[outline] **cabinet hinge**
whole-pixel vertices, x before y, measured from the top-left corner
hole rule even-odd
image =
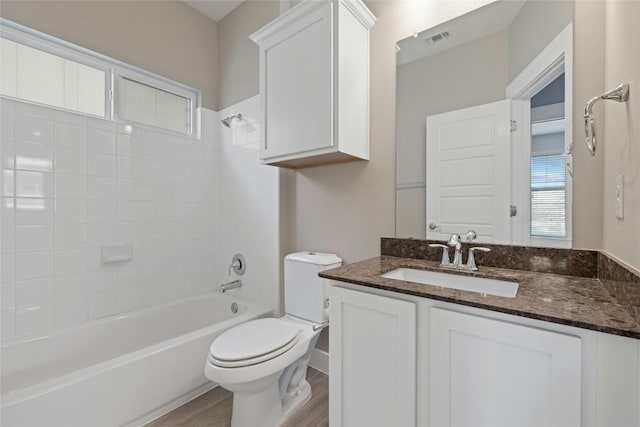
[[[510,120],[510,130],[511,132],[515,132],[517,129],[517,121],[513,120]]]
[[[510,217],[515,217],[517,214],[517,207],[514,205],[510,205]]]

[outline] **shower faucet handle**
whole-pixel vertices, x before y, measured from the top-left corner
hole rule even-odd
[[[245,259],[242,254],[236,253],[233,257],[231,263],[228,268],[228,274],[231,275],[232,270],[238,275],[243,275],[246,270],[246,263]]]

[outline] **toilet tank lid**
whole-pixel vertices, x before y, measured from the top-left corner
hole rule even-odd
[[[335,254],[309,251],[299,252],[290,254],[285,257],[285,261],[293,261],[325,266],[335,264],[342,263],[342,259]]]

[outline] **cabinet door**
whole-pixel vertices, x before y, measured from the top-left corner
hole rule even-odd
[[[563,426],[580,426],[581,377],[581,342],[579,338],[555,332],[434,308],[431,312],[431,325],[430,402],[432,426]]]
[[[264,137],[261,149],[261,158],[268,159],[273,157],[307,152],[333,146],[333,115],[332,104],[333,96],[332,17],[333,3],[328,2],[270,37],[260,47],[261,74],[264,102],[265,122]]]
[[[390,426],[399,427],[416,425],[416,303],[331,286],[330,291],[330,316],[331,322],[330,345],[330,365],[329,390],[330,422],[331,427],[349,426],[358,427]]]

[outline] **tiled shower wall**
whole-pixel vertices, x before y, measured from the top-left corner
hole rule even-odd
[[[203,140],[196,140],[56,110],[2,99],[1,114],[2,209],[1,214],[2,340],[39,333],[200,293],[217,287],[216,268],[218,206],[216,191],[217,172],[215,147],[219,132],[216,112],[203,110]],[[134,256],[131,261],[107,264],[101,262],[101,246],[132,243]],[[224,166],[225,173],[235,174],[233,166]]]
[[[280,275],[279,270],[282,263],[279,248],[279,168],[260,164],[259,156],[260,112],[259,96],[255,96],[218,112],[220,119],[240,113],[244,116],[241,121],[234,119],[231,123],[231,129],[220,125],[220,140],[216,147],[215,155],[218,167],[218,199],[219,219],[218,224],[219,238],[217,278],[220,284],[237,278],[234,274],[229,275],[227,270],[234,253],[243,253],[247,262],[247,272],[242,276],[243,286],[237,293],[250,300],[267,306],[278,312],[280,304]]]

